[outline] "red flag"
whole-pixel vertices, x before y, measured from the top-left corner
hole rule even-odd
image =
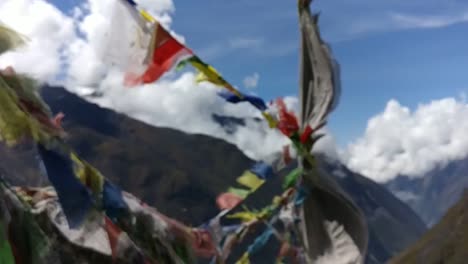
[[[205,258],[210,258],[216,255],[217,251],[216,250],[216,246],[213,240],[211,235],[208,231],[199,229],[192,229],[192,234],[194,239],[192,241],[192,246],[197,256]]]
[[[285,166],[289,164],[292,160],[289,149],[289,146],[287,145],[286,144],[283,148],[283,159]]]
[[[276,102],[278,106],[279,110],[279,119],[278,126],[277,126],[283,134],[289,137],[290,137],[296,132],[299,130],[299,125],[297,119],[293,113],[292,112],[288,112],[287,108],[282,98],[278,98]]]
[[[303,133],[301,134],[300,141],[304,144],[306,144],[309,140],[311,136],[312,132],[313,134],[313,129],[308,125],[305,129]]]
[[[289,244],[288,242],[283,242],[280,248],[280,250],[278,256],[278,260],[281,260],[287,257],[289,257],[293,263],[298,263],[298,258],[297,260],[298,253],[297,249]]]
[[[223,193],[217,197],[216,202],[218,206],[218,208],[222,210],[227,209],[231,209],[235,207],[244,200],[240,197],[232,193]]]
[[[125,80],[126,84],[133,85],[151,83],[157,81],[162,75],[173,67],[181,56],[186,55],[193,54],[193,52],[175,39],[159,24],[157,24],[155,32],[153,47],[151,60],[146,70],[143,75],[137,77],[135,76],[127,75]]]
[[[112,257],[115,262],[117,255],[116,249],[118,244],[120,234],[122,231],[107,217],[105,217],[105,229],[108,235],[109,240],[112,253]]]

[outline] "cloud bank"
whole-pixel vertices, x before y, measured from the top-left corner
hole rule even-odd
[[[194,72],[179,73],[171,72],[156,83],[131,89],[123,88],[123,74],[120,69],[109,67],[104,61],[103,55],[110,48],[120,49],[120,46],[110,47],[106,35],[109,30],[123,30],[109,20],[115,10],[113,0],[90,0],[74,8],[70,14],[65,14],[46,1],[40,0],[5,0],[0,5],[0,16],[3,22],[28,37],[30,41],[27,46],[0,58],[0,67],[11,65],[21,72],[30,74],[43,81],[65,84],[70,91],[83,95],[97,91],[104,96],[99,98],[89,99],[105,107],[110,108],[142,121],[156,126],[176,128],[189,133],[195,133],[208,135],[223,139],[234,144],[252,159],[264,159],[274,152],[280,151],[284,145],[288,144],[288,140],[278,132],[267,127],[264,122],[257,122],[251,117],[261,117],[259,112],[249,104],[243,103],[236,105],[226,103],[215,94],[220,90],[209,83],[196,84]],[[175,10],[172,1],[168,0],[141,1],[142,5],[147,4],[158,9],[147,9],[169,29],[172,23],[171,14]],[[246,124],[237,128],[234,134],[229,133],[211,118],[214,113],[219,115],[246,118]],[[288,97],[285,102],[291,107],[297,110],[297,98]],[[254,75],[247,81],[247,86],[252,87],[258,83],[258,75]],[[249,41],[239,40],[232,45],[242,46],[253,44]],[[177,36],[183,42],[183,36]]]
[[[439,166],[444,166],[451,161],[461,159],[468,155],[468,104],[462,99],[446,98],[420,105],[413,111],[394,100],[389,101],[384,111],[369,120],[365,134],[349,146],[343,158],[350,168],[363,174],[379,182],[386,182],[401,174],[411,177],[423,177],[425,173]]]

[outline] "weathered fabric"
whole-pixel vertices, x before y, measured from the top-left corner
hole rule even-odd
[[[11,218],[11,223],[8,227],[10,242],[19,253],[22,262],[15,263],[146,263],[192,263],[194,258],[191,254],[189,231],[181,230],[178,235],[172,230],[179,228],[164,218],[154,209],[144,206],[142,202],[129,194],[125,194],[124,198],[129,210],[127,215],[121,218],[115,223],[103,213],[93,210],[82,225],[74,229],[70,229],[56,194],[53,188],[17,188],[11,189],[3,187],[0,190],[0,195],[6,202],[7,206],[2,206],[2,212],[5,212],[5,207]]]
[[[16,32],[5,26],[0,22],[0,54],[1,54],[9,50],[11,50],[20,46],[25,42],[24,40],[25,38]]]
[[[334,181],[331,176],[322,171],[316,170],[314,159],[305,159],[303,156],[299,158],[299,162],[304,169],[301,179],[301,184],[308,192],[307,198],[303,196],[304,202],[300,212],[301,220],[298,225],[301,243],[308,263],[312,262],[332,249],[334,238],[326,230],[326,221],[335,221],[344,227],[344,233],[349,234],[358,251],[358,255],[365,256],[368,242],[368,231],[363,213]],[[301,64],[301,77],[300,84],[301,128],[306,129],[309,125],[311,129],[316,129],[325,123],[327,115],[336,107],[340,93],[339,68],[332,56],[328,45],[322,41],[318,27],[318,15],[312,15],[309,7],[311,0],[299,0],[299,15],[302,45],[300,54]],[[307,133],[308,137],[312,137],[312,145],[317,139],[313,133]],[[307,136],[303,134],[297,141],[307,142]],[[364,258],[356,258],[355,263],[361,263]]]

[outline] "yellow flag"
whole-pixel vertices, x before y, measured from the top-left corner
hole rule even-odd
[[[227,192],[234,194],[242,198],[243,199],[245,199],[250,193],[250,191],[244,189],[238,188],[230,187]]]
[[[26,38],[13,30],[7,27],[0,23],[0,54],[17,47],[20,46],[25,43]]]
[[[4,141],[8,146],[14,145],[22,137],[27,135],[29,131],[29,121],[27,116],[24,112],[20,110],[17,104],[17,99],[16,95],[12,92],[6,83],[0,75],[0,140],[0,141]]]
[[[71,158],[75,165],[74,172],[78,179],[86,186],[91,189],[93,193],[97,195],[101,193],[103,189],[104,183],[104,178],[102,174],[96,169],[86,162],[79,159],[75,153],[71,153]]]
[[[30,116],[19,107],[19,100],[18,96],[5,80],[4,77],[0,76],[0,141],[4,141],[9,146],[13,146],[21,139],[25,137],[31,137],[38,142],[46,142],[51,136],[41,129],[41,126],[38,121]]]
[[[219,86],[223,86],[224,87],[236,95],[241,98],[243,97],[241,93],[230,84],[219,74],[215,68],[210,65],[203,62],[197,57],[192,57],[189,61],[192,65],[195,68],[200,72],[196,79],[197,82],[207,81]]]
[[[202,72],[199,72],[196,77],[195,79],[196,83],[199,83],[207,81],[207,82],[211,82],[207,76]],[[215,82],[214,84],[216,84]],[[218,83],[217,85],[219,85]]]
[[[249,222],[257,219],[257,213],[246,211],[242,212],[240,212],[232,214],[227,216],[227,218],[234,219],[239,219],[243,222]]]
[[[270,128],[276,128],[278,124],[278,121],[272,116],[268,113],[266,112],[262,112],[262,114],[268,123]]]
[[[237,181],[238,183],[243,185],[251,189],[251,191],[254,191],[260,187],[265,181],[261,179],[250,171],[246,171],[243,175],[238,178]]]
[[[152,23],[156,21],[155,18],[152,17],[148,12],[144,10],[140,10],[140,13],[143,18],[147,21]]]
[[[237,264],[250,264],[249,255],[247,251],[246,253],[244,253],[242,257],[235,263]]]

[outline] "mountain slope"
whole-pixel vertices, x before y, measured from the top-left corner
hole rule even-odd
[[[61,111],[66,115],[63,124],[65,130],[69,132],[68,142],[76,149],[81,156],[102,171],[105,175],[124,189],[136,195],[165,214],[192,225],[199,225],[216,214],[215,199],[216,195],[228,188],[244,170],[250,167],[253,162],[234,146],[223,141],[208,136],[188,134],[173,129],[149,126],[126,116],[87,102],[61,88],[47,88],[42,91],[42,95],[55,113]],[[396,198],[383,187],[349,170],[337,162],[318,155],[322,172],[336,179],[338,183],[364,212],[370,227],[369,263],[379,263],[388,259],[393,255],[418,239],[425,229],[424,224],[410,208]],[[19,184],[44,184],[48,182],[38,176],[38,166],[33,147],[26,145],[12,150],[0,146],[0,168],[8,172],[9,179]],[[281,188],[281,176],[259,191],[251,200],[256,204],[260,205],[270,201],[271,195]],[[237,119],[230,129],[235,133],[235,125],[243,125]],[[230,118],[222,117],[224,121]]]
[[[388,191],[384,187],[361,175],[353,172],[344,166],[328,159],[322,159],[325,161],[323,170],[334,176],[342,188],[346,190],[355,203],[359,206],[366,216],[369,227],[369,250],[368,263],[381,263],[385,261],[395,254],[401,251],[418,238],[426,231],[425,225],[419,217],[405,204],[395,197]]]
[[[422,177],[416,178],[411,178],[404,176],[400,176],[386,184],[386,185],[395,195],[408,204],[418,213],[428,226],[432,226],[439,221],[449,208],[459,200],[465,188],[468,188],[468,157],[463,159],[449,162],[445,167],[434,169]]]
[[[422,263],[431,264],[442,263],[459,264],[466,263],[468,256],[468,189],[466,189],[460,200],[451,208],[448,211],[439,223],[437,224],[416,243],[401,254],[390,261],[390,263],[397,264],[402,263]]]

